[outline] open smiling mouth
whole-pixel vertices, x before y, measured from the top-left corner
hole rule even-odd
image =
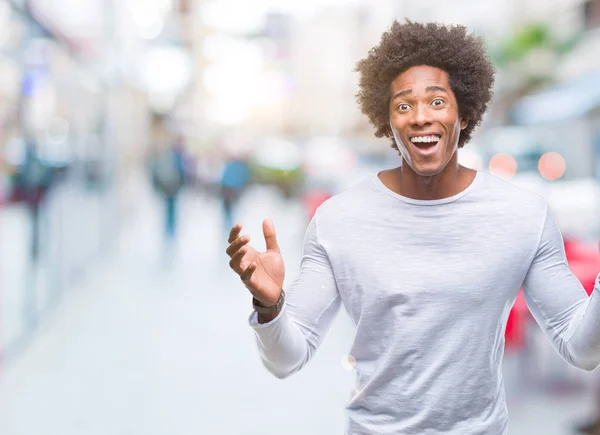
[[[428,135],[426,136],[414,136],[410,138],[411,143],[421,152],[433,151],[439,143],[441,136],[437,135]]]

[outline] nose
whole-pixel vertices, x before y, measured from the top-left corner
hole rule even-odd
[[[432,123],[432,119],[431,112],[426,105],[418,104],[413,112],[412,111],[413,116],[411,120],[411,124],[415,127],[420,127],[427,126]]]

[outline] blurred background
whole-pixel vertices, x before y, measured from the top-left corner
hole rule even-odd
[[[597,243],[600,227],[600,0],[306,0],[299,2],[269,0],[0,0],[0,407],[0,434],[57,434],[341,434],[354,373],[346,357],[354,331],[345,313],[341,312],[315,359],[300,373],[283,382],[270,376],[260,363],[247,320],[251,311],[249,294],[229,268],[225,251],[228,228],[240,221],[258,249],[264,249],[260,222],[267,217],[274,219],[290,282],[298,270],[304,231],[318,204],[367,175],[400,163],[388,140],[378,140],[354,101],[358,78],[353,69],[395,18],[465,24],[484,39],[498,72],[494,101],[475,137],[458,155],[464,165],[495,174],[546,197],[564,233],[568,262],[589,293],[600,267]],[[504,370],[512,435],[576,433],[600,416],[600,374],[573,370],[554,353],[519,296],[507,325]]]

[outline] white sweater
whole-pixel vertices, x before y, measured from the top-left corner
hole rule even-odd
[[[356,360],[356,379],[352,397],[347,406],[347,435],[419,434],[501,435],[507,433],[507,414],[501,364],[507,318],[521,286],[529,308],[559,354],[571,365],[590,371],[600,365],[600,281],[589,298],[578,279],[568,270],[561,233],[544,199],[483,172],[478,172],[474,182],[464,191],[452,197],[439,200],[413,200],[390,191],[375,174],[322,204],[307,229],[300,272],[287,291],[287,301],[279,317],[266,324],[258,324],[254,312],[250,318],[264,365],[277,377],[283,378],[297,371],[313,357],[342,303],[357,329],[350,353]]]

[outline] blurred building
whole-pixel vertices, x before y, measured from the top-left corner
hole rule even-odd
[[[192,67],[188,50],[191,43],[189,12],[191,2],[96,0],[81,2],[69,0],[43,1],[1,0],[0,5],[0,122],[2,162],[17,171],[25,163],[27,144],[33,144],[36,153],[44,164],[61,173],[43,204],[40,264],[30,266],[22,249],[15,249],[0,259],[5,293],[2,297],[2,341],[0,352],[9,355],[49,309],[59,303],[64,291],[76,282],[118,236],[123,222],[137,212],[135,198],[145,181],[145,161],[151,138],[150,122],[154,114],[176,112],[179,97],[189,85]],[[10,232],[29,240],[32,236],[10,180],[4,177],[1,196],[5,202],[3,216],[15,216]],[[177,129],[176,117],[171,128]]]
[[[578,17],[572,24],[581,35],[577,45],[559,61],[546,67],[554,73],[553,81],[537,92],[525,96],[516,103],[511,113],[513,122],[527,127],[535,136],[544,148],[561,153],[568,162],[566,177],[596,177],[600,179],[600,96],[600,89],[597,84],[600,79],[600,62],[594,54],[600,52],[600,2],[596,0],[590,1],[575,1],[570,4],[570,15]]]

